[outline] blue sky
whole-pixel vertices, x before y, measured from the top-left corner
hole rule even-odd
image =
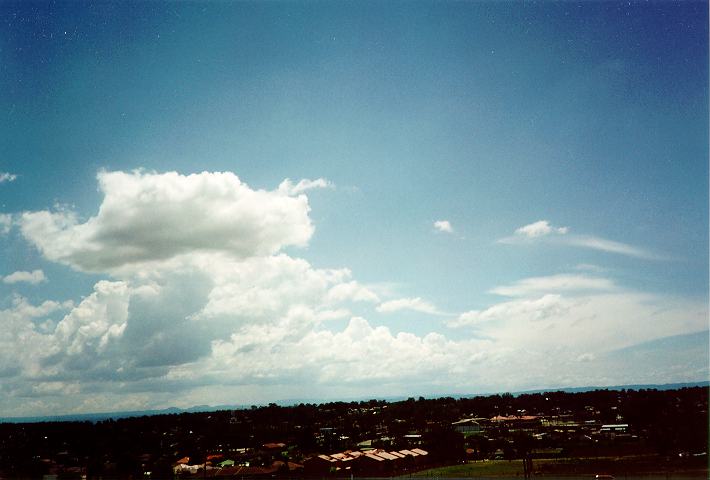
[[[708,378],[708,6],[701,2],[486,2],[52,3],[4,3],[0,10],[0,210],[0,320],[5,326],[0,342],[7,351],[0,387],[4,416],[216,403],[267,402],[286,398],[463,393],[569,386],[694,381]]]

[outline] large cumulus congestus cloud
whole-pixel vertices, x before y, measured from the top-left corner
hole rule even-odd
[[[283,188],[271,191],[252,189],[231,172],[183,175],[173,172],[161,174],[135,171],[131,173],[121,172],[100,172],[98,176],[99,186],[104,198],[98,213],[82,223],[74,212],[58,211],[26,212],[18,219],[22,234],[49,259],[86,272],[112,272],[128,265],[172,258],[182,254],[200,252],[224,252],[239,258],[273,254],[286,246],[305,246],[314,230],[309,217],[308,198],[300,193],[305,189]],[[318,186],[326,183],[314,181],[309,183]]]
[[[46,346],[35,356],[39,366],[26,378],[44,382],[133,381],[150,378],[174,379],[178,373],[189,379],[206,378],[228,365],[216,383],[245,381],[279,375],[277,366],[287,362],[295,368],[308,370],[310,379],[324,378],[319,372],[337,358],[322,358],[320,363],[309,362],[300,352],[309,346],[302,343],[316,332],[327,332],[327,322],[352,316],[349,308],[358,303],[376,303],[379,296],[353,279],[348,269],[317,269],[278,250],[290,245],[305,245],[313,233],[305,190],[331,186],[325,180],[284,182],[275,190],[253,190],[231,173],[205,173],[184,176],[176,173],[161,174],[140,172],[102,172],[97,176],[104,198],[97,214],[82,222],[70,210],[22,213],[18,222],[24,237],[48,258],[79,270],[110,274],[116,281],[104,280],[54,327],[38,333]],[[407,342],[394,342],[391,332],[378,330],[379,334],[358,339],[362,351],[378,346],[390,356],[398,354],[385,346],[389,345],[411,348]],[[227,344],[234,346],[230,359],[224,358]],[[441,368],[453,365],[456,359],[447,357]],[[249,372],[248,365],[259,366],[259,374]]]

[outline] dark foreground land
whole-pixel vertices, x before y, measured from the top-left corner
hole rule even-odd
[[[639,477],[646,477],[650,476],[666,478],[704,479],[708,478],[708,469],[707,456],[700,456],[689,458],[678,458],[655,455],[640,455],[638,456],[584,458],[537,459],[533,464],[533,476],[554,478],[559,477],[590,478],[598,474],[609,474],[616,478]],[[523,477],[524,472],[521,460],[478,460],[456,465],[428,469],[414,473],[411,477],[457,478],[482,477]]]
[[[629,478],[641,475],[659,475],[663,478],[708,478],[708,390],[705,386],[672,390],[598,390],[578,393],[550,392],[514,396],[509,394],[463,398],[415,399],[393,402],[379,400],[257,407],[213,412],[171,414],[88,422],[0,423],[0,478],[60,480],[96,479],[208,479],[397,477],[523,477],[525,462],[534,476],[588,478],[600,473]]]

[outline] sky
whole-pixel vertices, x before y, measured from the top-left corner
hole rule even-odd
[[[706,2],[287,2],[0,2],[0,325],[0,416],[48,415],[208,405],[468,394],[568,387],[691,382],[708,380],[708,12]]]

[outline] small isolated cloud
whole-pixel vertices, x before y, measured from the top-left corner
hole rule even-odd
[[[440,313],[434,305],[417,297],[413,298],[403,298],[384,302],[377,307],[376,310],[381,313],[389,313],[404,310],[410,310],[425,313],[434,314],[438,314]]]
[[[17,179],[17,175],[7,172],[0,172],[0,183],[11,182]]]
[[[591,235],[571,234],[569,227],[556,227],[546,220],[541,220],[516,229],[513,235],[499,239],[498,243],[514,245],[541,242],[558,245],[580,247],[604,252],[624,255],[632,257],[653,260],[661,260],[665,258],[645,249],[620,242],[614,241]]]
[[[298,195],[308,190],[319,188],[332,188],[335,186],[326,179],[320,178],[314,180],[306,179],[301,179],[298,183],[294,184],[291,180],[287,178],[279,185],[278,189],[279,191],[288,195]]]
[[[42,270],[37,269],[31,272],[25,271],[17,271],[11,274],[6,276],[2,279],[4,283],[9,284],[13,284],[22,282],[27,283],[34,285],[41,283],[46,281],[46,278]]]
[[[451,224],[448,220],[438,220],[434,222],[434,228],[438,231],[448,233],[453,233],[453,228]]]
[[[0,234],[6,235],[5,234],[9,233],[13,223],[12,216],[9,214],[0,214]]]
[[[519,228],[515,232],[516,235],[533,238],[554,234],[558,234],[562,235],[567,234],[569,230],[568,227],[554,227],[546,220],[542,220],[529,224]]]

